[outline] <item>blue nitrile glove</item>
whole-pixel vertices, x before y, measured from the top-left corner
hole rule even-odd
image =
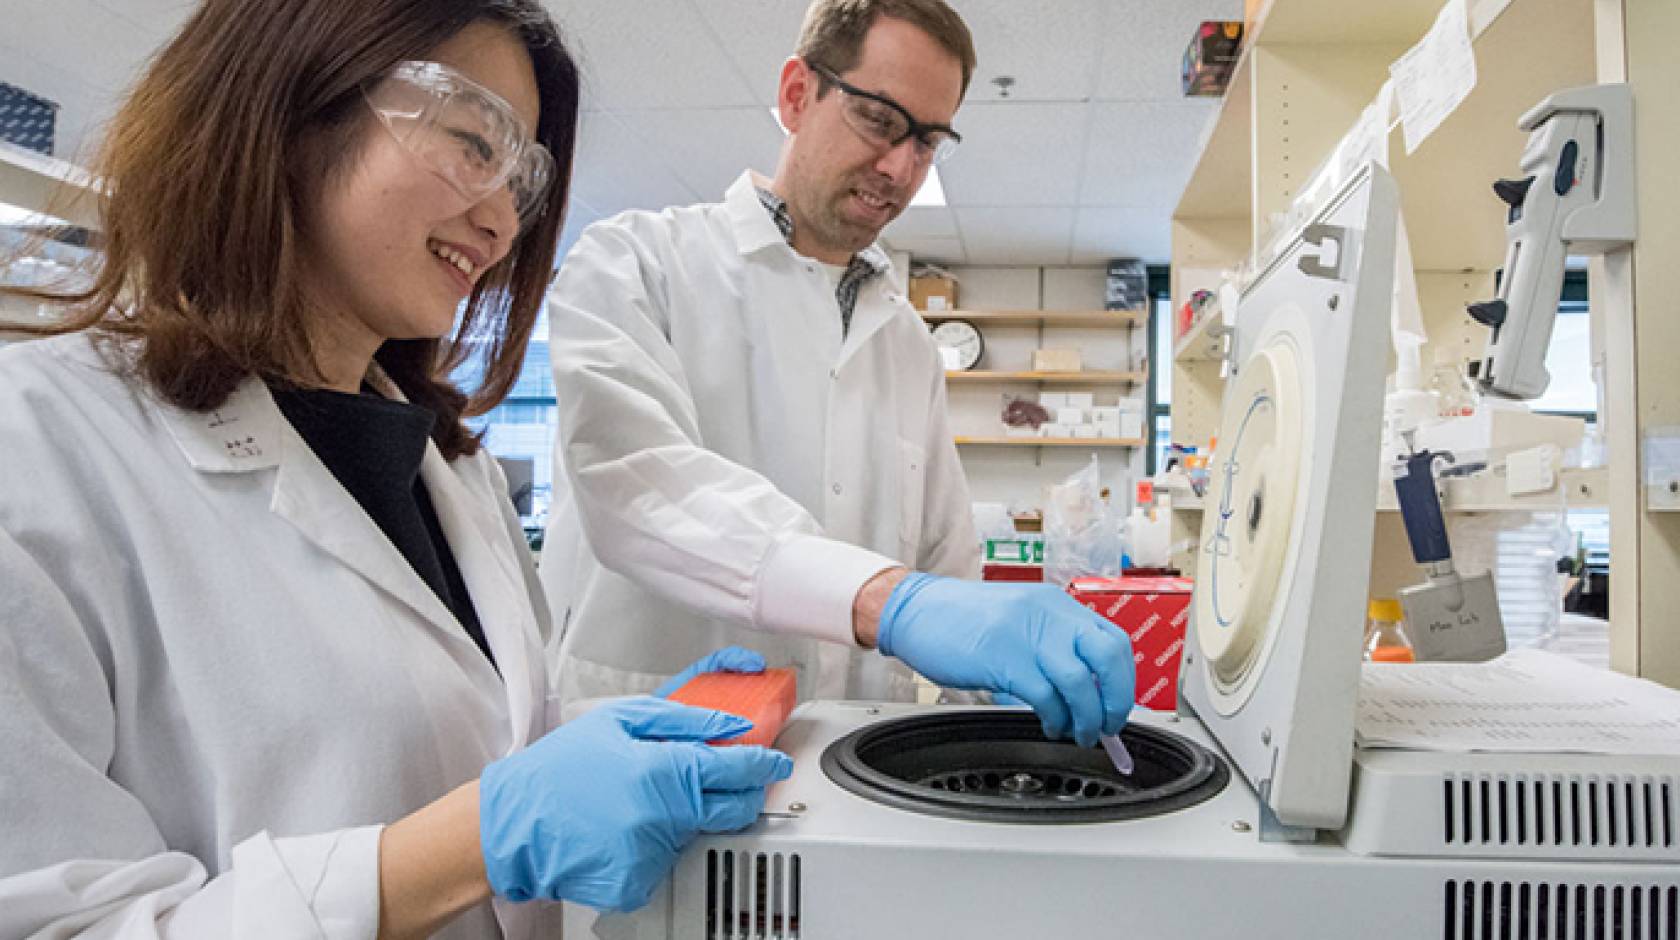
[[[666,698],[698,675],[711,672],[760,673],[766,669],[766,661],[760,653],[738,646],[730,646],[707,655],[670,679],[651,693],[658,698]]]
[[[793,761],[781,752],[756,746],[710,747],[705,741],[738,736],[751,728],[750,721],[723,713],[644,696],[610,701],[550,733],[524,749],[488,766],[480,778],[480,836],[488,879],[496,894],[516,902],[537,898],[572,901],[603,911],[632,911],[644,905],[673,866],[681,849],[699,833],[734,831],[753,823],[762,809],[766,785],[790,776]]]
[[[1082,746],[1096,746],[1099,735],[1119,733],[1133,705],[1135,669],[1129,636],[1054,586],[966,581],[912,572],[892,591],[879,619],[878,645],[882,653],[896,657],[938,685],[1003,693],[1032,705],[1050,739],[1071,735]]]

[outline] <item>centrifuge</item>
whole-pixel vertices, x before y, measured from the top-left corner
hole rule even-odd
[[[1366,750],[1355,746],[1362,622],[1369,576],[1398,208],[1394,181],[1374,164],[1355,176],[1279,246],[1242,293],[1232,330],[1223,420],[1206,500],[1178,714],[1139,711],[1122,735],[1137,764],[1130,776],[1118,773],[1102,751],[1045,739],[1027,711],[858,702],[811,702],[800,707],[776,743],[796,760],[792,778],[771,788],[765,816],[745,832],[697,840],[651,905],[632,915],[603,918],[594,927],[603,938],[1189,938],[1231,937],[1680,938],[1680,777],[1673,756]]]

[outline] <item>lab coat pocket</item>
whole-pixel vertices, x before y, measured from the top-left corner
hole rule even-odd
[[[900,458],[898,468],[900,561],[914,568],[917,564],[923,529],[923,513],[925,500],[926,468],[926,449],[918,444],[900,438],[899,445]]]

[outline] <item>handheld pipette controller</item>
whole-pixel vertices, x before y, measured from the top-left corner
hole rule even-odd
[[[1471,317],[1492,329],[1482,361],[1471,363],[1471,373],[1484,392],[1512,399],[1531,399],[1543,394],[1550,380],[1544,364],[1561,295],[1566,259],[1569,255],[1595,255],[1630,246],[1637,231],[1632,136],[1632,95],[1627,84],[1604,84],[1564,90],[1549,96],[1519,119],[1518,127],[1531,133],[1519,163],[1520,176],[1494,182],[1494,192],[1508,205],[1507,230],[1508,248],[1498,297],[1467,306]]]

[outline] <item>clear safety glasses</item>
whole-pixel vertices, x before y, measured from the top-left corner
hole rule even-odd
[[[916,159],[921,164],[940,164],[954,154],[962,140],[961,135],[947,125],[922,123],[915,120],[902,105],[888,97],[863,90],[844,81],[832,69],[813,63],[808,63],[820,79],[837,88],[842,94],[841,106],[843,118],[856,133],[882,150],[894,148],[906,140],[913,139]]]
[[[440,176],[473,204],[505,187],[512,195],[522,229],[537,215],[554,174],[554,160],[546,148],[534,140],[507,101],[446,65],[424,61],[406,61],[397,65],[387,77],[363,89],[370,107],[391,134],[427,168]]]

